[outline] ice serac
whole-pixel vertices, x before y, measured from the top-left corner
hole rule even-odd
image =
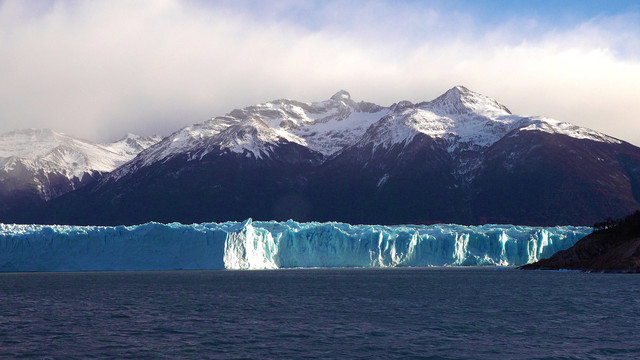
[[[504,225],[464,226],[456,225],[404,226],[353,225],[337,223],[254,222],[250,219],[243,222],[207,223],[188,225],[150,223],[136,226],[100,227],[84,226],[0,225],[0,271],[71,271],[94,270],[165,270],[188,269],[260,269],[326,267],[458,266],[474,265],[491,265],[512,266],[530,263],[570,247],[580,239],[591,232],[591,228],[566,226],[560,227],[531,227]]]

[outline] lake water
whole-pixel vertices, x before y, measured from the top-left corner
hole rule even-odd
[[[460,359],[627,359],[640,357],[640,275],[500,270],[493,268],[401,268],[397,269],[320,269],[255,271],[97,272],[73,273],[0,273],[0,358],[236,358],[281,359],[285,358],[324,359],[330,358],[369,359],[373,358]]]

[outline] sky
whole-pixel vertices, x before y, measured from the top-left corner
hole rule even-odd
[[[181,128],[240,108],[284,97],[308,102],[324,100],[343,88],[354,98],[387,106],[402,100],[418,102],[431,100],[457,84],[492,97],[518,115],[540,115],[584,126],[640,146],[640,1],[607,0],[509,1],[457,0],[435,1],[215,1],[195,0],[109,1],[51,0],[36,1],[0,0],[0,133],[22,128],[46,128],[95,141],[115,141],[126,133],[167,135]]]

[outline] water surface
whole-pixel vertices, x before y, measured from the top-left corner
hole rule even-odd
[[[85,358],[89,356],[105,358],[303,358],[309,359],[344,358],[366,359],[377,358],[528,359],[557,358],[626,359],[640,357],[640,279],[637,275],[505,270],[500,272],[494,268],[401,268],[397,269],[320,269],[257,271],[102,272],[68,273],[0,273],[0,357],[19,358]]]

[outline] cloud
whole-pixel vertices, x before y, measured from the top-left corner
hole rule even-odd
[[[497,99],[516,113],[542,115],[586,126],[640,145],[640,113],[636,88],[640,81],[640,59],[638,14],[589,19],[567,29],[551,28],[528,18],[510,18],[499,24],[485,24],[459,10],[448,12],[411,1],[397,6],[388,2],[279,2],[263,12],[235,2],[111,1],[35,3],[9,0],[0,3],[0,124],[0,132],[25,127],[46,127],[91,139],[112,140],[127,132],[168,134],[182,127],[253,104],[283,97],[309,101],[324,100],[340,88],[350,91],[353,97],[386,105],[404,99],[416,101],[430,100],[458,83]]]

